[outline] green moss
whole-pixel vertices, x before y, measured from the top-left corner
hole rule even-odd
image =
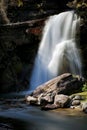
[[[87,91],[87,83],[85,83],[82,88],[83,93],[84,92]]]
[[[82,96],[82,98],[81,102],[87,102],[87,91],[84,92],[83,92],[72,94],[73,95],[78,95]]]

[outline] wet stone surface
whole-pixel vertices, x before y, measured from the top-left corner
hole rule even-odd
[[[13,130],[13,127],[11,125],[3,123],[0,123],[0,130]]]

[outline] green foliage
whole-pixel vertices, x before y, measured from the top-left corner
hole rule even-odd
[[[18,8],[19,7],[23,6],[23,1],[21,0],[17,0],[18,4]]]
[[[86,82],[83,86],[82,91],[84,91],[82,92],[87,91],[87,84]]]
[[[81,21],[84,21],[82,23],[83,25],[87,25],[87,0],[73,0],[72,2],[68,2],[67,6],[76,10],[77,14],[81,17]]]

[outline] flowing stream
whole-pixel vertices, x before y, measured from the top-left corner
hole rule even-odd
[[[75,11],[66,11],[68,12],[64,12],[57,15],[52,16],[47,20],[44,28],[43,33],[42,39],[39,47],[37,57],[36,55],[35,63],[32,74],[31,78],[30,87],[31,90],[36,88],[39,85],[61,74],[66,72],[70,72],[73,74],[77,74],[81,75],[81,66],[82,68],[81,62],[80,55],[78,50],[76,46],[76,38],[75,40],[76,30],[80,29],[79,28],[79,26],[80,18],[77,18],[77,15],[73,12]]]
[[[58,112],[54,111],[42,111],[39,106],[35,107],[36,106],[31,106],[24,102],[23,102],[22,98],[25,96],[21,94],[17,96],[17,94],[12,94],[10,95],[4,95],[0,96],[0,98],[3,97],[3,100],[2,105],[0,101],[0,130],[72,130],[76,129],[81,130],[87,130],[87,115],[80,111],[76,111],[73,109],[70,110],[60,109],[56,111]],[[7,97],[10,97],[10,99],[7,99]],[[18,97],[21,96],[21,98]],[[12,101],[11,99],[12,97]]]

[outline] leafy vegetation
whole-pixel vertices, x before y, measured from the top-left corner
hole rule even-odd
[[[23,1],[21,0],[17,0],[18,4],[18,8],[19,7],[23,6]]]
[[[85,92],[81,92],[73,94],[71,95],[80,95],[82,97],[81,102],[84,103],[82,102],[87,102],[87,91],[83,91]]]
[[[87,22],[87,12],[86,14],[87,10],[87,0],[73,0],[72,2],[68,2],[67,7],[68,5],[71,9],[72,8],[76,10],[78,14],[81,18],[84,24],[86,24]]]

